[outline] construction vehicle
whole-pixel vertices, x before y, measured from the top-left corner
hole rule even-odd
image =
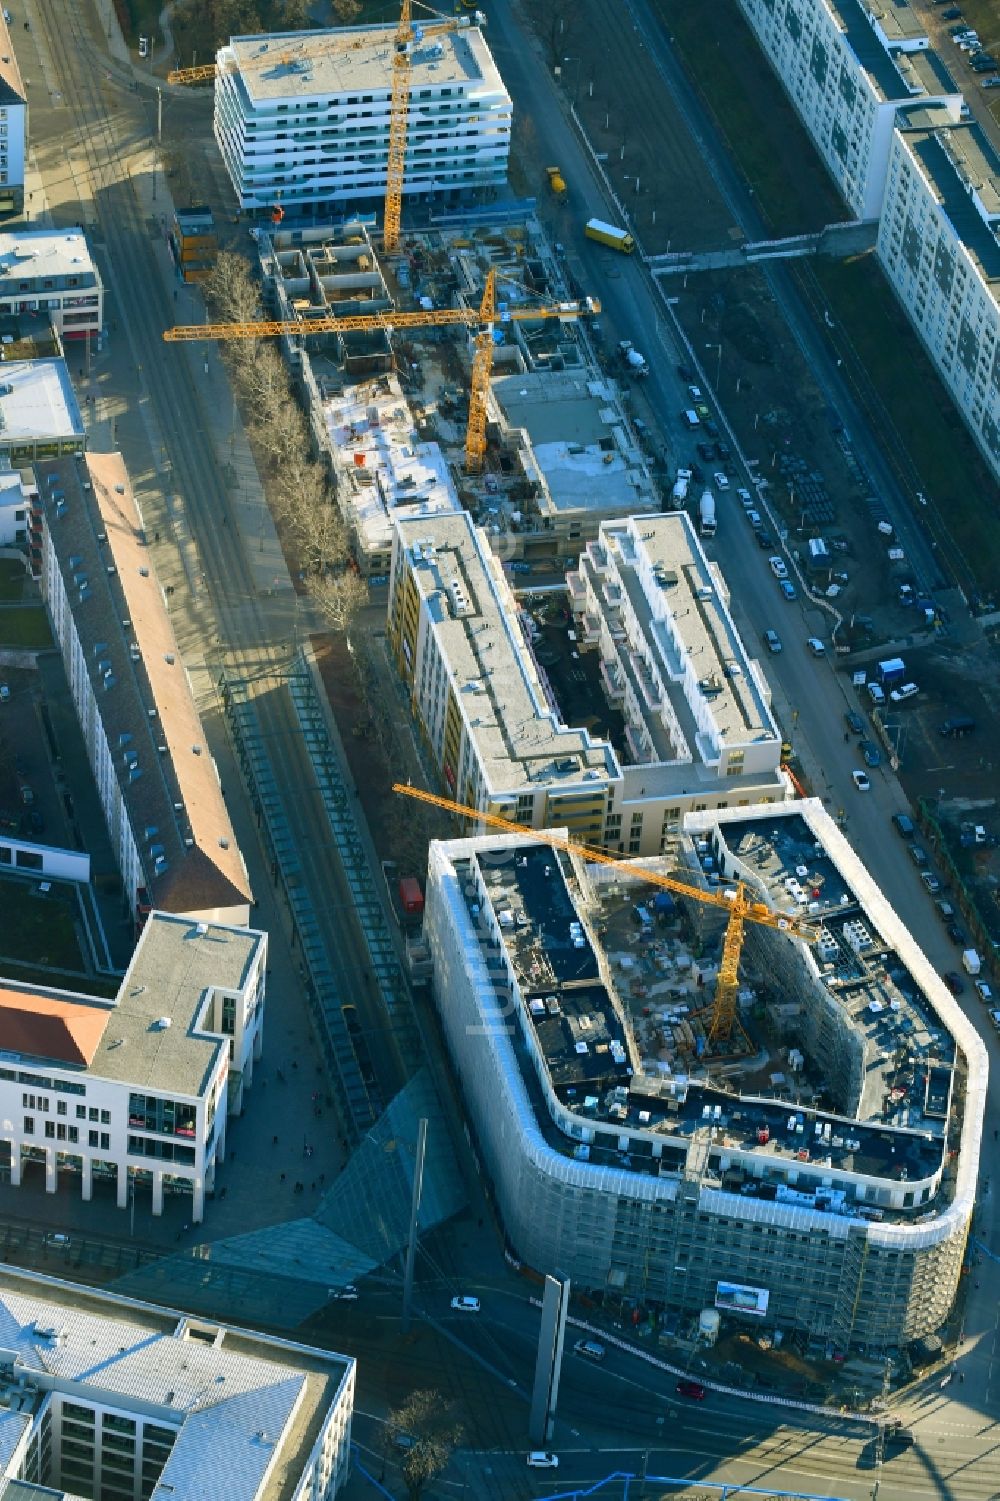
[[[701,497],[699,505],[699,528],[701,537],[714,537],[717,528],[716,509],[716,504],[713,492],[709,489],[705,489]]]
[[[642,866],[617,858],[546,829],[535,829],[407,784],[395,783],[392,791],[450,812],[471,822],[517,835],[524,835],[589,862],[610,866],[625,875],[727,912],[728,919],[715,995],[708,1008],[708,1044],[728,1042],[736,1030],[752,1048],[737,1015],[739,961],[746,921],[781,931],[810,943],[818,941],[819,927],[794,915],[778,912],[752,897],[742,880],[723,890],[706,890]]]
[[[583,316],[597,316],[602,309],[598,299],[586,298],[579,301],[518,308],[497,307],[495,268],[488,271],[480,308],[457,307],[406,312],[390,311],[369,315],[331,316],[307,320],[267,320],[242,323],[209,323],[169,328],[163,332],[164,342],[224,341],[282,336],[431,327],[480,327],[475,336],[465,450],[466,470],[476,473],[482,466],[486,451],[487,402],[492,368],[495,322],[525,321],[554,318],[573,322]]]
[[[672,492],[672,499],[678,505],[682,505],[687,497],[692,475],[692,470],[684,468],[679,468]]]
[[[550,190],[554,198],[562,201],[567,195],[567,186],[559,167],[550,166],[545,169]]]
[[[621,340],[618,346],[619,357],[627,372],[637,378],[643,378],[649,375],[649,367],[644,357],[634,346],[630,340]]]
[[[635,248],[635,242],[632,236],[626,231],[593,217],[585,223],[584,232],[586,237],[626,254],[631,254]]]
[[[383,248],[390,253],[399,249],[402,196],[405,174],[409,103],[411,55],[414,45],[428,38],[471,27],[485,26],[485,17],[471,6],[463,6],[473,14],[439,19],[426,23],[412,21],[412,0],[401,0],[400,18],[393,43],[386,192],[383,219]],[[257,67],[293,66],[301,61],[294,34],[289,34],[285,51],[264,47],[258,57],[241,62],[240,70]],[[309,58],[322,54],[355,51],[365,44],[356,32],[334,34],[323,43],[310,39]],[[214,80],[217,72],[216,62],[199,66],[175,70],[168,74],[169,83],[192,84]]]

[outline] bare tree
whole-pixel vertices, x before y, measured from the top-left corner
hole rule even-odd
[[[313,589],[314,598],[328,624],[336,631],[349,635],[351,624],[360,610],[368,603],[369,593],[366,581],[352,569],[346,569],[339,573],[324,575],[316,579]]]
[[[455,1421],[452,1406],[435,1390],[413,1391],[399,1407],[389,1413],[386,1420],[386,1430],[389,1440],[399,1448],[399,1440],[409,1441],[401,1466],[403,1478],[411,1501],[418,1501],[425,1489],[446,1467],[462,1436],[461,1426]]]
[[[260,289],[253,276],[249,260],[244,256],[223,250],[219,255],[210,275],[204,284],[207,299],[221,321],[243,323],[260,317]]]

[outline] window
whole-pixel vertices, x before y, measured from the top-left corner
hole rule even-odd
[[[45,1137],[48,1139],[54,1139],[55,1135],[55,1123],[52,1121],[45,1121]]]
[[[86,1107],[78,1104],[75,1109],[76,1120],[84,1120],[86,1117]]]
[[[99,1133],[93,1129],[88,1132],[88,1143],[90,1147],[98,1148],[99,1140]]]
[[[67,1113],[68,1107],[66,1101],[57,1101],[57,1114],[64,1117]]]
[[[34,1133],[35,1125],[34,1118],[30,1116],[25,1116],[23,1122],[23,1134],[30,1135]]]

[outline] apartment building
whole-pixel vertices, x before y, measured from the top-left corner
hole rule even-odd
[[[144,525],[121,455],[107,452],[45,462],[37,466],[42,590],[59,647],[129,907],[139,925],[153,908],[246,927],[253,899],[249,879],[174,632],[166,598],[152,565]]]
[[[792,792],[781,766],[781,737],[771,713],[769,689],[758,663],[749,658],[733,622],[723,579],[706,558],[687,515],[680,513],[605,523],[568,578],[571,618],[560,659],[539,661],[533,616],[517,602],[484,533],[462,515],[396,521],[388,616],[388,639],[411,695],[411,707],[445,785],[458,802],[539,828],[566,824],[576,837],[628,855],[659,855],[687,811],[784,801]],[[608,726],[607,736],[568,724],[559,700],[591,668],[594,691],[584,706],[588,719]]]
[[[287,212],[373,203],[385,197],[395,26],[361,27],[236,37],[217,54],[214,127],[216,139],[241,208],[252,213],[279,205]],[[412,199],[462,201],[505,184],[511,131],[511,101],[474,16],[457,19],[455,31],[424,39],[417,25],[409,53],[410,94],[404,193]]]
[[[900,0],[739,0],[740,8],[785,89],[837,187],[856,218],[874,221],[880,214],[896,113],[901,106],[940,104],[958,121],[962,96],[941,59],[932,49],[920,13]]]
[[[27,103],[26,90],[11,41],[7,11],[5,7],[0,12],[0,214],[20,215],[24,209],[24,180],[27,143]]]
[[[327,448],[334,477],[337,503],[352,540],[352,552],[362,572],[369,576],[388,576],[391,563],[394,527],[396,519],[423,520],[461,512],[462,508],[444,455],[438,443],[420,439],[409,403],[395,374],[381,374],[347,384],[323,402]]]
[[[941,110],[900,117],[892,140],[886,192],[876,256],[996,479],[1000,479],[1000,247],[996,230],[1000,211],[1000,159],[984,133],[976,125],[957,125]]]
[[[22,547],[27,555],[29,544],[29,530],[33,505],[37,497],[37,488],[18,471],[0,469],[0,547]]]
[[[225,1160],[227,1113],[239,1113],[263,1043],[267,939],[264,933],[156,913],[149,916],[115,1000],[0,980],[0,1133],[12,1185],[19,1188],[26,1175],[41,1174],[49,1194],[78,1179],[83,1200],[91,1200],[96,1184],[113,1184],[118,1208],[125,1209],[137,1193],[150,1194],[153,1215],[162,1214],[164,1194],[182,1194],[189,1202],[192,1223],[203,1220],[205,1193],[213,1188],[217,1163]]]
[[[170,1309],[4,1266],[0,1282],[0,1312],[6,1336],[0,1362],[0,1425],[3,1429],[0,1486],[7,1497],[100,1497],[102,1501],[147,1501],[151,1497],[187,1501],[222,1495],[229,1501],[333,1501],[347,1482],[355,1385],[355,1359],[242,1328],[231,1328]]]
[[[739,1010],[747,1046],[724,1046],[716,1063],[708,1033],[711,1000],[724,942],[725,918],[694,899],[668,893],[616,868],[588,866],[529,837],[490,836],[431,843],[424,927],[442,1027],[461,1083],[478,1157],[490,1180],[511,1256],[546,1274],[557,1270],[593,1296],[693,1316],[714,1305],[731,1328],[804,1332],[844,1352],[854,1344],[885,1351],[941,1328],[956,1295],[976,1193],[988,1070],[983,1042],[817,799],[790,804],[689,814],[674,854],[647,867],[712,892],[712,881],[741,879],[771,909],[813,919],[815,944],[776,928],[747,924],[742,951]]]
[[[62,229],[38,228],[0,234],[0,318],[39,313],[47,316],[62,340],[69,341],[100,333],[103,325],[103,284],[82,229]]]
[[[560,359],[561,369],[530,370],[496,376],[491,383],[491,403],[498,413],[498,441],[523,477],[531,499],[505,497],[499,501],[504,526],[510,529],[513,513],[517,513],[516,536],[527,557],[557,552],[560,556],[577,555],[584,543],[596,537],[602,520],[660,510],[660,495],[637,437],[639,429],[627,417],[624,393],[615,381],[588,365],[573,366],[569,357]]]

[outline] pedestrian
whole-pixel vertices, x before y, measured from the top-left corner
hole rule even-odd
[[[281,1183],[286,1181],[286,1173],[281,1171],[280,1178]]]
[[[312,1191],[315,1191],[317,1185],[315,1180],[313,1180],[310,1185]]]
[[[220,1199],[224,1199],[227,1193],[227,1189],[224,1185],[220,1191],[220,1196],[219,1194]]]
[[[274,1135],[272,1139],[272,1145],[277,1146],[279,1142],[279,1139],[277,1135]]]
[[[325,1173],[321,1173],[319,1180],[320,1184],[325,1184]]]
[[[850,735],[849,731],[844,731],[844,743],[849,743]]]

